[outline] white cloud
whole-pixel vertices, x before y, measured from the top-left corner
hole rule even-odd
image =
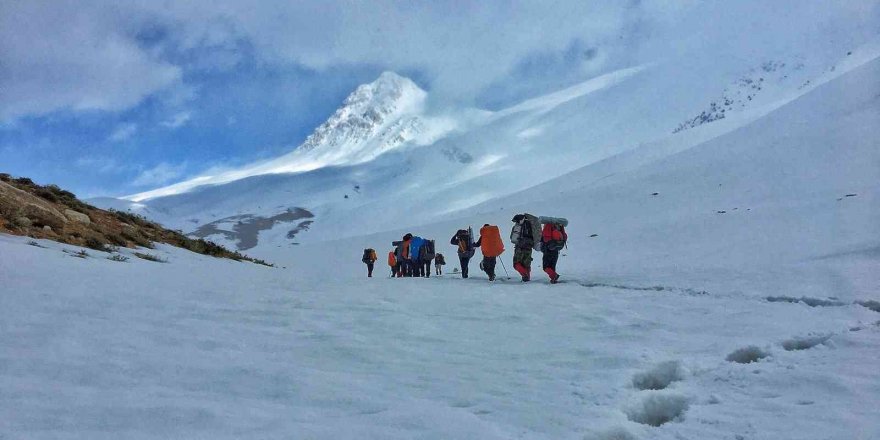
[[[187,123],[191,119],[192,113],[189,111],[182,111],[172,116],[168,119],[162,122],[162,125],[166,127],[171,129],[175,129],[181,127]]]
[[[82,110],[124,110],[138,104],[143,98],[180,80],[181,69],[142,50],[130,34],[129,11],[100,3],[89,4],[73,1],[49,2],[34,0],[0,2],[0,50],[3,59],[0,63],[0,120],[8,120],[27,115],[40,115],[63,109]]]
[[[0,120],[64,109],[122,110],[131,107],[153,93],[180,85],[182,69],[229,69],[250,56],[259,65],[293,65],[316,69],[363,65],[401,71],[420,71],[435,95],[466,101],[491,84],[503,91],[505,84],[521,80],[512,76],[525,58],[540,61],[529,81],[583,65],[580,80],[609,69],[641,64],[661,54],[687,60],[688,55],[723,52],[729,57],[760,57],[776,48],[797,45],[807,50],[819,50],[876,35],[877,2],[871,0],[848,2],[804,2],[800,0],[718,2],[647,0],[601,2],[566,0],[539,2],[425,2],[328,0],[317,2],[214,0],[191,0],[186,2],[29,0],[0,2]],[[541,54],[567,54],[575,41],[594,51],[584,63],[561,61],[544,69],[542,60],[554,60]],[[846,29],[846,34],[826,36],[825,29]],[[749,35],[749,47],[739,47],[740,36]],[[827,26],[833,21],[847,26]]]
[[[108,136],[107,140],[113,142],[122,142],[129,139],[136,133],[137,129],[137,124],[133,123],[122,123]]]
[[[142,171],[131,183],[135,186],[144,186],[161,185],[169,182],[182,176],[186,167],[186,163],[175,165],[163,162],[152,168]]]

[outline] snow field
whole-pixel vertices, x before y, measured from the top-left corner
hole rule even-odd
[[[14,438],[281,438],[726,438],[735,434],[758,438],[871,438],[878,435],[876,398],[880,389],[870,359],[880,354],[880,315],[864,306],[812,307],[805,304],[720,296],[698,291],[597,286],[572,278],[566,284],[486,282],[475,268],[473,278],[392,279],[345,273],[328,277],[298,276],[294,269],[274,269],[200,256],[161,246],[157,251],[168,263],[155,263],[134,258],[124,264],[96,257],[79,259],[59,251],[70,247],[44,241],[45,249],[27,245],[25,238],[0,237],[0,276],[6,286],[0,305],[4,338],[0,343],[0,432]],[[753,344],[771,354],[755,363],[741,364],[724,360],[731,351]],[[786,340],[813,335],[826,335],[824,342],[802,350],[786,351]],[[844,414],[849,423],[832,422]]]

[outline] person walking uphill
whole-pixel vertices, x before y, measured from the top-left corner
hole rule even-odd
[[[402,272],[402,277],[411,277],[413,274],[413,265],[411,248],[413,236],[411,233],[408,233],[402,237],[403,240],[401,244]]]
[[[472,230],[469,227],[467,230],[463,229],[458,230],[449,243],[457,247],[457,251],[460,262],[462,274],[462,278],[468,278],[468,267],[469,261],[473,256],[475,252],[475,246],[473,240]]]
[[[413,236],[411,240],[410,250],[412,265],[412,277],[424,277],[424,264],[422,258],[422,248],[424,247],[426,240],[418,236]]]
[[[567,239],[567,235],[565,231],[565,227],[569,221],[563,218],[541,217],[540,220],[544,225],[542,232],[541,245],[543,256],[543,270],[549,275],[551,284],[556,284],[560,276],[556,271],[556,267],[561,249],[565,246]]]
[[[366,264],[368,269],[368,277],[372,277],[372,273],[374,268],[375,261],[377,261],[377,255],[375,250],[371,248],[366,248],[364,251],[362,258],[362,262]]]
[[[533,250],[540,250],[541,243],[540,239],[541,235],[540,223],[538,218],[528,213],[514,215],[512,219],[514,225],[512,228],[510,237],[511,241],[514,245],[513,266],[516,271],[521,275],[523,283],[530,281],[531,263],[533,259],[532,254]]]
[[[437,253],[435,259],[435,263],[436,275],[440,276],[441,274],[442,276],[442,266],[446,264],[444,255]]]
[[[487,224],[485,224],[480,230],[480,237],[475,245],[481,248],[483,259],[481,263],[481,267],[488,276],[489,281],[494,281],[496,277],[495,270],[497,259],[504,251],[503,242],[498,227]]]
[[[435,244],[434,240],[425,239],[423,244],[420,248],[419,254],[420,260],[423,266],[422,270],[423,276],[427,278],[430,277],[431,269],[431,264],[435,257]]]
[[[388,264],[390,268],[391,272],[391,278],[395,277],[397,273],[397,267],[398,269],[396,250],[391,250],[388,254]]]
[[[392,269],[392,277],[396,276],[399,278],[403,276],[403,241],[393,241],[392,244],[394,247],[394,266]],[[389,265],[390,263],[390,257],[389,259]]]

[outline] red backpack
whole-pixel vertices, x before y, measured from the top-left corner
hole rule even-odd
[[[567,239],[567,235],[563,226],[558,224],[546,223],[543,228],[542,233],[542,246],[545,250],[554,251],[560,250],[565,246]]]

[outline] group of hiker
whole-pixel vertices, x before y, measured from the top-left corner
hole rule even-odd
[[[513,267],[520,275],[523,282],[531,281],[531,271],[532,253],[535,249],[543,254],[542,269],[548,276],[552,284],[556,284],[560,277],[556,269],[560,251],[566,246],[567,236],[565,228],[568,224],[567,219],[554,217],[539,217],[526,213],[515,215],[512,219],[513,224],[510,235],[510,241],[514,245],[513,260]],[[444,255],[435,252],[435,241],[408,233],[399,241],[392,242],[394,249],[388,253],[388,263],[392,277],[430,277],[432,261],[437,275],[442,275],[442,266],[446,264]],[[479,237],[475,240],[472,228],[460,229],[452,236],[450,242],[456,249],[460,264],[462,278],[469,278],[469,264],[479,247],[483,256],[479,266],[487,275],[490,282],[495,280],[497,258],[505,251],[499,228],[495,225],[485,224],[479,229]],[[369,248],[364,250],[362,261],[368,266],[368,277],[371,277],[377,257],[376,250]]]

